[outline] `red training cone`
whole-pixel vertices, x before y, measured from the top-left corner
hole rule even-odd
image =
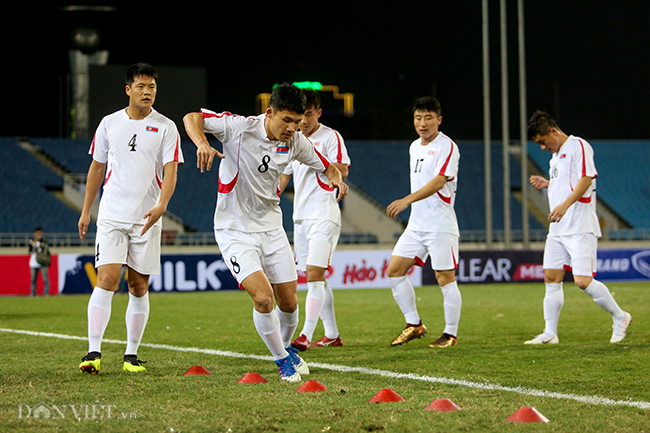
[[[548,419],[533,407],[528,407],[524,406],[519,409],[514,413],[506,419],[506,421],[522,423],[526,423],[541,422],[548,423],[550,419]]]
[[[434,400],[431,404],[426,407],[425,410],[441,412],[460,410],[462,409],[450,400],[446,398],[439,398]]]
[[[326,390],[327,390],[327,388],[317,380],[310,380],[308,381],[307,381],[296,390],[296,392],[307,392],[311,393],[322,392]]]
[[[373,398],[368,401],[374,403],[394,402],[401,401],[405,401],[405,399],[391,389],[383,389],[377,393]]]
[[[250,384],[265,383],[268,381],[265,379],[259,374],[255,372],[251,372],[253,373],[247,373],[236,383],[243,384]]]
[[[183,375],[183,376],[202,375],[212,375],[205,367],[201,366],[192,366],[191,368],[186,371]]]

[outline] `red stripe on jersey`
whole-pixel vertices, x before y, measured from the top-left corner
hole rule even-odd
[[[162,182],[159,177],[157,171],[155,174],[156,180],[157,182],[159,187],[162,188]]]
[[[425,263],[423,262],[421,258],[416,256],[414,259],[415,261],[415,265],[421,267],[423,267]]]
[[[439,191],[437,193],[441,200],[446,203],[449,204],[451,204],[451,197],[447,197],[443,196]]]
[[[336,130],[333,130],[337,139],[338,143],[337,150],[338,148],[337,157],[337,163],[341,163],[342,161],[342,153],[341,138],[339,134]]]
[[[589,197],[583,197],[578,200],[579,202],[584,203],[590,203],[591,201],[591,196]]]
[[[174,154],[174,159],[172,159],[176,162],[179,162],[180,141],[180,137],[177,133],[177,141]],[[178,164],[181,165],[182,165],[182,163]]]
[[[223,184],[219,175],[218,179],[218,192],[225,194],[230,193],[234,188],[238,179],[239,173],[239,161],[241,145],[241,134],[240,136],[240,140],[238,144],[237,163],[237,167],[238,171],[232,181],[227,184]]]
[[[458,267],[458,266],[454,252],[453,247],[452,245],[451,250],[451,252],[454,265],[454,269],[457,269]]]
[[[104,185],[106,185],[108,181],[111,176],[112,172],[112,170],[110,171],[109,172],[105,180]]]
[[[443,176],[445,172],[451,157],[453,152],[453,141],[452,143],[450,139],[450,148],[451,146],[450,152],[439,174]]]
[[[336,188],[331,187],[330,188],[328,183],[326,183],[322,182],[318,174],[319,173],[315,173],[318,185],[323,189],[327,191],[332,191]]]
[[[225,116],[233,116],[232,113],[228,112],[224,112],[219,114],[215,113],[212,113],[202,112],[202,115],[204,119],[207,118],[221,118]]]
[[[91,146],[91,155],[95,156],[94,155],[95,145],[96,135],[96,133],[93,137],[93,138]]]
[[[582,177],[586,176],[586,165],[585,156],[584,145],[582,141],[580,140],[578,140],[581,146],[582,154]]]
[[[319,158],[324,165],[326,170],[329,167],[330,163],[323,155],[314,148],[314,150]]]
[[[219,179],[218,185],[218,192],[221,193],[225,194],[229,193],[233,190],[238,179],[239,172],[238,171],[234,178],[230,183],[224,184],[221,181],[221,179]]]

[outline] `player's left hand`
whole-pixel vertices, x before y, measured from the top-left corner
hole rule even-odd
[[[141,233],[141,237],[160,219],[167,209],[161,205],[157,205],[148,211],[143,217],[143,219],[147,219],[147,222],[145,224]]]
[[[338,188],[337,202],[339,202],[348,195],[348,186],[341,180],[333,180],[329,182],[329,187],[332,188]]]

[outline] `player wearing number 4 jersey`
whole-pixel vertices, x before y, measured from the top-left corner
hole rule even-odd
[[[150,275],[160,273],[160,248],[162,217],[175,189],[178,165],[184,163],[176,124],[152,108],[157,93],[158,75],[149,64],[140,63],[130,67],[126,74],[126,92],[129,97],[129,106],[103,118],[94,136],[90,150],[93,160],[89,169],[84,204],[78,225],[80,238],[84,241],[90,220],[90,209],[103,181],[104,190],[99,207],[95,248],[95,265],[97,269],[97,283],[88,302],[88,321],[89,349],[80,366],[81,372],[98,373],[100,368],[101,342],[111,314],[112,296],[119,286],[121,268],[127,265],[128,272],[129,300],[126,313],[127,341],[123,369],[132,372],[146,371],[137,357],[137,351],[146,326],[149,314],[148,288]]]
[[[564,299],[562,282],[566,270],[572,270],[576,285],[592,298],[597,304],[613,317],[613,331],[610,343],[618,343],[625,338],[627,329],[632,320],[631,315],[620,308],[605,285],[593,278],[596,274],[597,238],[602,236],[596,211],[596,179],[598,175],[595,167],[592,148],[586,140],[572,135],[568,137],[545,111],[536,111],[528,122],[528,137],[553,155],[550,164],[550,181],[538,176],[531,176],[530,182],[537,189],[548,188],[548,198],[551,211],[548,217],[550,227],[545,247],[543,262],[546,292],[543,303],[545,326],[544,332],[524,344],[558,344],[558,322]]]
[[[335,319],[333,293],[326,278],[326,272],[339,239],[341,223],[341,213],[334,191],[330,188],[322,175],[297,161],[293,161],[285,170],[280,182],[280,190],[283,191],[292,175],[294,180],[294,205],[293,209],[294,231],[294,244],[298,269],[306,273],[308,290],[305,303],[305,323],[299,336],[292,342],[292,346],[301,351],[307,350],[311,347],[334,347],[342,345]],[[322,113],[319,94],[312,90],[304,90],[307,100],[307,109],[300,125],[301,134],[309,138],[318,151],[322,153],[341,171],[343,178],[347,177],[350,161],[343,139],[337,131],[318,122]],[[326,336],[310,344],[319,316],[322,318]]]
[[[420,138],[410,145],[410,172],[411,194],[390,204],[387,209],[387,216],[394,218],[410,205],[411,213],[407,227],[395,246],[387,270],[394,298],[405,317],[406,325],[398,337],[391,342],[392,347],[426,335],[427,330],[418,313],[414,289],[405,275],[415,263],[421,266],[430,254],[432,267],[443,294],[443,308],[446,325],[443,334],[428,346],[438,348],[445,348],[458,344],[458,330],[462,300],[455,277],[458,260],[459,231],[454,208],[460,154],[457,145],[438,129],[442,120],[440,103],[433,97],[423,97],[416,101],[413,108],[414,126]]]
[[[201,171],[210,170],[215,156],[223,159],[219,167],[218,197],[214,220],[215,236],[224,259],[233,275],[254,301],[253,321],[257,331],[276,361],[281,379],[290,382],[301,381],[301,374],[308,374],[308,367],[289,344],[299,321],[297,298],[297,275],[291,247],[283,229],[278,190],[280,176],[291,160],[295,159],[326,176],[329,188],[339,188],[338,201],[348,193],[338,169],[322,156],[302,134],[295,134],[304,115],[306,99],[301,90],[292,85],[283,84],[273,89],[269,107],[263,115],[247,117],[204,110],[186,115],[184,122],[188,134],[197,147],[197,164]],[[211,147],[205,133],[213,134],[223,145],[223,154]]]

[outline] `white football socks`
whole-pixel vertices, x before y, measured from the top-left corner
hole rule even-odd
[[[101,342],[105,331],[111,316],[111,311],[112,299],[114,292],[97,287],[95,287],[92,293],[89,301],[87,310],[88,322],[89,352],[101,352]]]
[[[458,336],[458,329],[461,312],[462,302],[461,294],[456,281],[444,286],[440,286],[443,296],[443,305],[446,325],[444,332],[450,335]]]
[[[313,334],[323,307],[325,295],[325,285],[324,281],[312,281],[307,283],[308,287],[308,293],[306,297],[305,308],[305,322],[301,334],[306,336],[309,341],[312,341]]]
[[[297,305],[295,311],[290,313],[282,311],[279,307],[276,306],[275,311],[280,323],[280,334],[285,348],[289,347],[291,343],[294,334],[299,322],[299,308]]]
[[[255,327],[258,333],[270,351],[275,360],[283,359],[288,356],[283,343],[280,330],[280,322],[275,309],[269,313],[260,313],[253,309],[253,318]]]
[[[143,297],[137,297],[129,293],[129,300],[126,312],[125,318],[127,334],[127,344],[125,352],[125,355],[136,355],[148,320],[150,308],[149,299],[149,292],[147,291]]]
[[[544,333],[550,337],[558,335],[558,326],[560,314],[564,302],[563,283],[546,283],[545,286],[546,290],[543,305],[545,325]]]
[[[621,321],[625,319],[625,313],[618,305],[612,296],[608,288],[602,283],[594,279],[584,291],[584,292],[592,297],[592,298],[599,306],[612,315],[612,318],[616,321]]]
[[[334,302],[332,289],[326,279],[324,285],[324,292],[325,296],[320,316],[323,323],[325,336],[333,340],[339,336],[334,309]]]
[[[401,277],[389,278],[394,299],[404,315],[407,324],[416,325],[420,324],[420,318],[417,310],[415,293],[413,287],[407,277]]]

